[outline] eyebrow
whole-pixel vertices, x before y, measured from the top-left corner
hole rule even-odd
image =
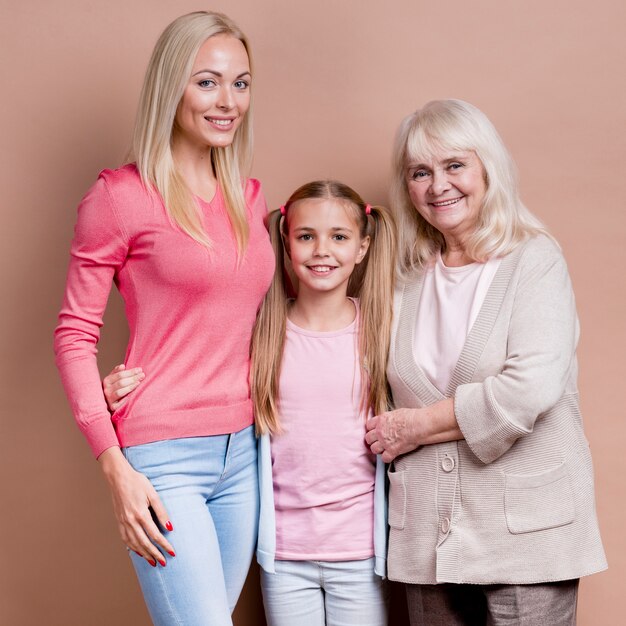
[[[331,227],[331,231],[335,232],[342,231],[348,232],[352,232],[353,229],[349,227],[344,227],[334,226],[336,227]],[[293,229],[298,232],[303,231],[313,231],[317,230],[313,227],[307,226],[303,226]]]
[[[223,77],[222,73],[214,70],[208,69],[203,69],[191,75],[193,76],[191,77],[204,73],[210,73],[218,77]],[[249,71],[244,71],[236,77],[238,79],[243,77],[247,75],[251,77],[251,72]]]
[[[440,161],[440,163],[448,163],[458,161],[465,160],[469,158],[469,151],[460,152],[453,155]],[[428,168],[432,167],[428,164],[419,162],[417,162],[407,164],[407,169],[413,169]]]

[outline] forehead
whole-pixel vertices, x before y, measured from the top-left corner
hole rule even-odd
[[[222,73],[226,71],[233,71],[239,74],[249,70],[249,58],[245,47],[241,41],[232,35],[222,33],[209,38],[200,46],[193,65],[192,73],[196,73],[204,70],[216,71]]]
[[[346,200],[330,198],[308,198],[296,201],[290,205],[287,214],[288,225],[292,228],[353,228],[358,227],[357,216],[358,207]]]

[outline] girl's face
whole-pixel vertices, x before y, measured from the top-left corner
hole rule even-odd
[[[362,261],[369,247],[369,237],[361,238],[359,225],[354,217],[352,208],[345,200],[317,199],[302,199],[289,206],[287,217],[288,222],[288,234],[285,238],[286,248],[292,262],[293,270],[299,281],[298,295],[302,295],[304,291],[329,293],[334,292],[346,294],[348,282],[356,264]]]
[[[178,141],[203,150],[209,147],[223,147],[231,144],[235,134],[249,108],[251,76],[248,55],[242,42],[231,35],[221,34],[208,38],[200,48],[194,63],[189,81],[177,109],[175,121]]]

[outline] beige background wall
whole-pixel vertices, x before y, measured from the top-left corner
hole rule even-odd
[[[455,96],[475,103],[492,118],[518,161],[525,201],[549,225],[564,247],[575,285],[583,331],[580,349],[582,403],[596,468],[599,515],[611,570],[583,581],[579,614],[581,626],[623,624],[621,605],[626,571],[623,525],[626,428],[622,403],[625,377],[624,237],[626,230],[624,191],[626,88],[624,77],[626,5],[622,0],[448,0],[441,2],[417,0],[229,0],[206,5],[185,0],[37,0],[19,3],[0,0],[2,246],[2,418],[0,436],[0,623],[12,626],[148,625],[134,576],[117,535],[106,488],[72,420],[52,363],[51,337],[60,301],[76,204],[101,168],[117,166],[125,155],[143,71],[158,33],[177,15],[201,8],[224,9],[244,27],[254,45],[257,148],[254,174],[263,181],[270,205],[277,206],[299,183],[321,176],[334,176],[355,186],[370,202],[386,202],[391,140],[401,118],[428,99]],[[122,358],[126,331],[117,294],[113,296],[100,350],[104,371]],[[254,572],[235,616],[238,626],[263,624]]]

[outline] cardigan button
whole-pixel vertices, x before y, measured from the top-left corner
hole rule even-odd
[[[447,517],[442,520],[441,525],[441,529],[442,533],[446,534],[449,532],[451,523],[449,517],[448,519]]]
[[[450,472],[454,469],[455,465],[455,461],[453,457],[449,456],[446,455],[443,459],[441,464],[442,468],[445,472]]]

